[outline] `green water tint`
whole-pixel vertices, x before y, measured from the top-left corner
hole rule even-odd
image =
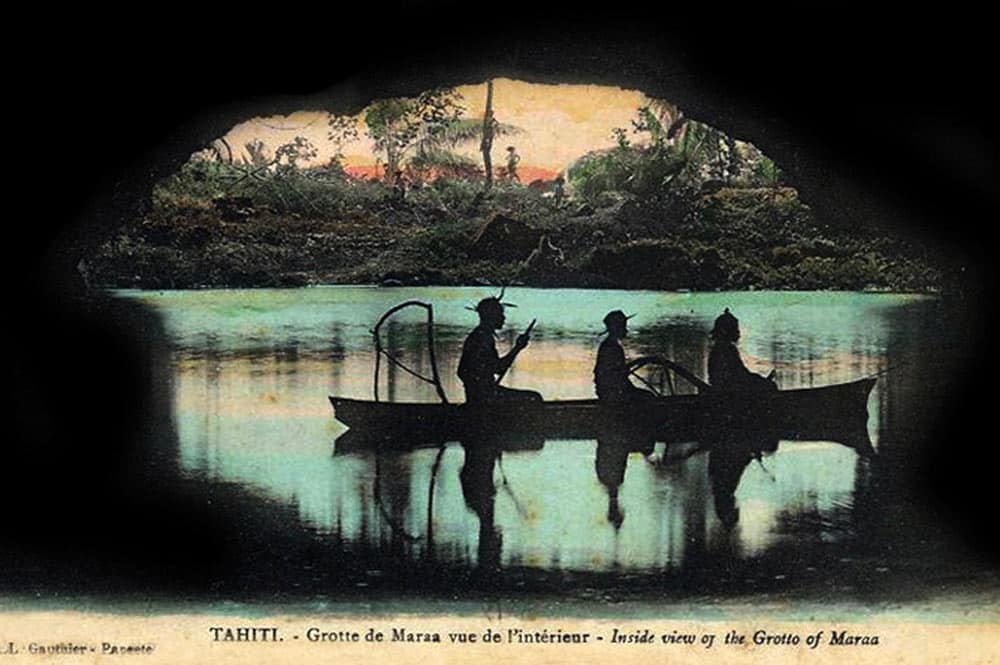
[[[302,522],[347,548],[362,546],[412,560],[433,560],[472,568],[487,563],[515,570],[649,573],[689,568],[707,557],[750,559],[795,544],[851,541],[861,536],[853,513],[872,482],[869,464],[847,448],[833,443],[783,443],[776,454],[746,469],[736,495],[742,514],[736,531],[725,530],[714,514],[704,455],[664,469],[650,464],[639,454],[631,454],[619,497],[625,520],[617,530],[609,520],[607,492],[595,476],[595,441],[548,441],[542,450],[505,453],[493,476],[497,488],[493,524],[500,536],[496,553],[480,543],[480,520],[465,502],[458,476],[464,462],[464,449],[451,443],[440,458],[429,521],[428,502],[436,449],[389,455],[332,456],[333,439],[344,430],[333,418],[327,394],[370,399],[373,361],[370,327],[382,312],[405,299],[420,299],[434,304],[439,365],[450,399],[461,402],[462,390],[455,376],[462,340],[477,320],[465,307],[496,291],[488,288],[407,288],[333,287],[291,290],[167,292],[121,292],[154,305],[165,317],[175,372],[175,412],[181,467],[193,476],[244,484],[262,497],[296,506]],[[922,296],[848,293],[673,293],[511,288],[505,298],[519,306],[507,311],[507,329],[500,334],[501,353],[534,317],[539,320],[531,343],[504,380],[507,386],[537,389],[549,399],[593,397],[592,366],[605,312],[616,308],[635,314],[625,348],[629,355],[666,354],[704,377],[712,320],[727,306],[740,318],[743,335],[740,347],[749,367],[765,373],[775,367],[782,388],[826,385],[856,379],[900,364],[905,368],[924,345],[935,343],[933,325],[912,326],[912,321],[937,321],[938,300]],[[869,430],[875,444],[906,445],[895,424],[910,418],[905,377],[893,391],[881,380],[869,402]],[[429,374],[422,312],[407,312],[382,330],[388,347],[421,373]],[[381,395],[389,399],[435,401],[433,389],[390,367]],[[381,476],[377,501],[375,492],[377,463]]]

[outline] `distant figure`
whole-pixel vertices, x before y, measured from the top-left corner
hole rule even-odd
[[[496,346],[494,332],[502,328],[505,322],[504,304],[498,297],[489,297],[480,301],[475,308],[480,320],[479,324],[465,339],[457,373],[463,383],[468,404],[498,401],[542,401],[542,396],[534,391],[512,389],[498,385],[498,376],[502,376],[514,361],[518,353],[528,345],[531,336],[526,332],[518,336],[514,346],[505,356],[499,356]]]
[[[521,159],[514,146],[508,146],[507,149],[506,172],[506,180],[520,182],[517,172],[517,167]]]
[[[553,202],[557,208],[561,206],[565,197],[565,191],[564,186],[565,180],[561,175],[555,179],[553,187]]]
[[[713,340],[713,345],[709,355],[708,364],[709,382],[714,389],[727,391],[766,390],[777,390],[772,377],[764,377],[749,370],[745,367],[736,344],[740,338],[739,321],[727,308],[715,321],[714,326],[710,334]]]
[[[393,193],[396,200],[401,202],[405,200],[406,192],[406,183],[403,171],[397,170],[394,175],[393,188]]]
[[[638,388],[631,383],[629,376],[633,370],[645,363],[642,359],[626,363],[624,350],[620,341],[627,336],[627,316],[620,310],[615,310],[604,316],[607,337],[599,346],[594,372],[595,391],[599,400],[612,402],[636,400],[656,400],[656,395],[650,391]]]

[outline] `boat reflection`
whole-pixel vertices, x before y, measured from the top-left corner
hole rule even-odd
[[[331,394],[362,400],[372,395],[371,321],[401,297],[399,291],[341,288],[275,291],[138,294],[163,312],[170,334],[179,473],[223,487],[231,484],[259,498],[268,511],[303,526],[323,544],[322,562],[346,580],[375,584],[462,589],[480,560],[501,567],[509,588],[566,590],[569,574],[585,589],[621,583],[633,589],[754,590],[781,575],[799,588],[814,588],[805,580],[871,579],[829,572],[841,559],[859,562],[878,550],[881,565],[915,570],[938,557],[929,545],[943,529],[921,515],[917,498],[940,469],[958,471],[963,446],[939,447],[950,421],[944,418],[957,364],[970,349],[950,337],[966,321],[936,299],[880,294],[677,294],[544,290],[519,292],[509,327],[521,331],[536,312],[546,311],[529,349],[505,378],[510,386],[537,389],[551,401],[576,402],[593,395],[589,380],[596,340],[591,313],[619,307],[644,313],[627,349],[629,355],[665,354],[703,377],[710,343],[706,333],[723,304],[738,306],[748,331],[740,347],[749,369],[761,373],[777,367],[781,388],[808,389],[879,375],[868,402],[868,428],[854,437],[831,431],[836,411],[825,406],[778,410],[812,416],[769,439],[732,422],[732,449],[704,450],[705,433],[672,424],[674,443],[659,442],[651,462],[636,451],[611,453],[599,411],[586,406],[539,414],[545,441],[519,437],[495,419],[488,427],[503,433],[492,482],[461,485],[469,437],[427,429],[428,440],[417,441],[423,417],[400,419],[399,432],[376,435],[352,424],[331,450],[331,440],[345,430],[339,408],[332,414],[323,396]],[[459,395],[458,352],[469,325],[464,305],[483,295],[481,288],[405,290],[406,296],[440,302],[435,331],[442,383],[449,395]],[[420,374],[429,374],[425,322],[414,316],[386,330],[385,346]],[[436,402],[434,389],[389,364],[380,395],[396,404]],[[759,465],[740,447],[756,440],[780,440],[778,450]],[[732,497],[740,519],[730,528],[717,517],[716,497]],[[875,461],[859,453],[871,446],[868,433],[879,449]],[[500,348],[514,343],[501,335]]]
[[[665,547],[665,552],[651,554],[672,568],[692,556],[692,549],[704,548],[709,528],[705,502],[710,500],[717,527],[732,530],[741,520],[736,496],[743,477],[752,463],[778,451],[779,441],[767,432],[731,429],[687,443],[656,444],[649,432],[623,430],[596,440],[552,439],[509,434],[483,426],[476,434],[457,442],[431,443],[420,437],[404,440],[379,439],[373,448],[373,437],[351,430],[337,439],[334,456],[372,460],[375,470],[374,485],[358,484],[357,492],[373,492],[381,525],[388,527],[383,545],[392,555],[417,556],[424,561],[454,560],[456,548],[472,547],[466,552],[472,573],[485,579],[512,565],[533,564],[540,551],[548,556],[567,548],[587,549],[587,531],[599,538],[600,523],[608,524],[615,535],[611,556],[617,562],[618,538],[630,510],[635,510],[636,529],[667,530],[660,534],[643,534],[646,547]],[[603,489],[606,502],[604,510],[573,505],[587,458],[592,461],[592,476]],[[472,529],[463,529],[445,488],[457,478],[463,505],[475,522]],[[847,441],[856,454],[871,447],[857,442],[861,434],[848,428],[838,434],[827,429],[828,441]],[[567,482],[539,482],[537,471],[525,479],[524,469],[536,469],[541,463],[555,479],[565,474]],[[520,471],[522,478],[509,481],[502,464],[505,453]],[[627,492],[629,462],[639,466],[633,492]],[[513,546],[505,550],[504,521],[516,533]],[[425,524],[419,525],[420,497],[427,496]],[[579,532],[567,537],[560,534],[572,521]],[[566,518],[567,505],[570,511],[591,510],[589,514]],[[786,451],[808,442],[781,441]],[[430,473],[418,471],[418,458],[429,464]],[[549,443],[558,446],[561,452],[544,455]],[[748,535],[753,539],[758,525],[753,517]],[[519,487],[528,492],[526,502],[519,498]],[[503,509],[498,508],[498,494],[506,497]],[[449,451],[462,451],[460,464]],[[437,447],[432,459],[422,452]]]

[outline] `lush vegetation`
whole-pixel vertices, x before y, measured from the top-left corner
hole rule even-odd
[[[239,160],[223,141],[195,157],[153,191],[151,211],[106,240],[87,262],[92,277],[102,285],[159,288],[297,285],[316,283],[509,283],[667,289],[861,289],[932,290],[950,288],[950,276],[927,252],[872,228],[847,230],[829,227],[783,183],[780,169],[757,149],[689,119],[669,103],[654,101],[637,110],[631,127],[615,129],[616,147],[582,156],[568,169],[566,180],[523,184],[491,172],[490,149],[494,136],[517,135],[517,127],[465,117],[461,98],[449,90],[434,90],[411,100],[382,100],[367,108],[361,120],[331,115],[328,138],[337,149],[327,164],[315,165],[316,147],[300,136],[270,151],[258,141],[244,145]],[[345,171],[339,147],[361,130],[370,137],[385,177],[352,179]],[[456,153],[456,147],[472,142],[483,147],[483,164]]]

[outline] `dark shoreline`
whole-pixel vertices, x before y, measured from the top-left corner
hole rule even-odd
[[[439,209],[434,192],[422,192],[401,203],[373,197],[344,217],[321,217],[280,214],[263,206],[244,209],[240,217],[226,219],[210,207],[158,208],[145,217],[123,226],[93,248],[80,268],[91,287],[161,289],[292,287],[338,284],[396,286],[473,286],[522,285],[532,287],[683,291],[824,290],[963,294],[975,285],[975,277],[943,247],[933,248],[916,239],[899,237],[874,225],[864,229],[841,229],[817,222],[791,189],[724,189],[703,195],[682,215],[660,203],[634,200],[616,201],[601,209],[582,204],[556,208],[524,187],[484,204],[463,203]]]
[[[448,283],[427,283],[417,282],[406,284],[361,283],[345,281],[341,282],[325,282],[294,284],[237,285],[226,284],[220,285],[209,284],[171,287],[120,286],[103,284],[94,285],[95,290],[113,296],[117,292],[133,291],[158,292],[249,290],[319,289],[328,288],[346,288],[361,287],[379,289],[418,288],[524,288],[546,290],[598,290],[636,292],[654,292],[675,294],[702,293],[856,293],[893,296],[918,296],[946,298],[961,298],[961,294],[936,289],[916,290],[897,290],[889,288],[851,289],[803,289],[799,288],[761,289],[756,288],[699,290],[693,289],[664,289],[619,287],[614,285],[575,284],[569,283],[550,284],[528,283],[518,281],[507,283],[479,281]]]

